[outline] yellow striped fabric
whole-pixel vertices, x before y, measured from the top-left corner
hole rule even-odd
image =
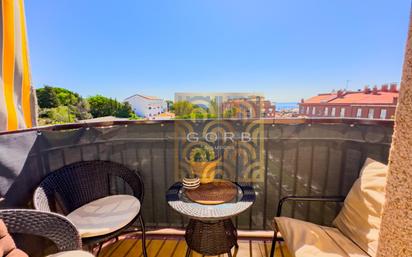
[[[24,0],[1,0],[0,17],[0,47],[1,51],[0,66],[0,131],[10,131],[19,129],[30,128],[37,125],[36,102],[35,90],[31,85],[31,81],[29,61],[26,27],[24,7]]]

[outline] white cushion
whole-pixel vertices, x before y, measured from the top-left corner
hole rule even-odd
[[[104,235],[115,231],[123,227],[132,221],[140,211],[140,202],[136,197],[129,195],[114,195],[102,198],[101,198],[84,205],[67,215],[67,217],[76,227],[79,233],[82,238]]]
[[[48,257],[94,257],[94,255],[88,252],[79,250],[75,250],[73,251],[69,251],[61,252],[54,254],[46,256]]]
[[[342,234],[338,229],[330,227],[321,226],[308,222],[286,217],[276,217],[275,220],[278,228],[289,250],[294,257],[369,257],[366,253],[349,239]]]
[[[385,191],[387,170],[387,166],[372,159],[368,158],[365,162],[359,178],[355,182],[345,200],[343,207],[333,224],[345,235],[358,245],[371,256],[376,256],[378,241],[383,206],[385,199]]]

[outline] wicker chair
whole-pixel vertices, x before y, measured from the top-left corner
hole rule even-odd
[[[80,207],[95,200],[108,196],[117,194],[113,189],[114,183],[118,183],[119,178],[125,182],[131,189],[131,194],[137,198],[141,203],[143,202],[144,190],[143,181],[137,173],[120,164],[107,161],[84,161],[65,166],[51,173],[43,180],[35,191],[33,201],[35,209],[50,212],[57,212],[66,215]],[[123,233],[129,228],[138,220],[142,231],[142,241],[143,255],[147,257],[145,239],[145,227],[141,210],[134,219],[127,225],[111,233],[92,237],[82,238],[83,244],[92,248],[98,246],[98,253],[101,249],[102,243],[111,239],[116,238]]]
[[[9,232],[12,233],[27,234],[39,236],[47,238],[55,244],[59,252],[67,251],[82,250],[82,245],[80,237],[75,227],[68,219],[61,215],[52,213],[25,209],[5,209],[0,211],[0,219],[3,220],[6,225]]]

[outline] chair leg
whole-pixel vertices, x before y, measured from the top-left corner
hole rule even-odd
[[[274,234],[272,241],[271,249],[270,253],[270,257],[274,257],[275,250],[277,239],[277,232],[275,229]]]
[[[191,253],[191,250],[188,246],[185,257],[189,257]]]
[[[280,249],[281,255],[282,257],[286,257],[284,255],[283,248],[281,244],[281,242],[279,242]]]
[[[139,216],[139,221],[141,226],[142,232],[142,248],[143,256],[145,257],[149,256],[147,255],[146,244],[146,237],[145,232],[146,234],[144,221],[141,213]]]
[[[95,255],[95,256],[99,256],[100,252],[101,252],[103,243],[99,243],[99,246],[96,254]]]

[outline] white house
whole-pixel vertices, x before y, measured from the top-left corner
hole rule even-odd
[[[166,111],[164,107],[164,100],[156,97],[139,95],[140,94],[136,94],[134,95],[129,97],[124,100],[124,102],[128,102],[131,106],[136,115],[149,119],[155,119],[155,117],[162,113]]]

